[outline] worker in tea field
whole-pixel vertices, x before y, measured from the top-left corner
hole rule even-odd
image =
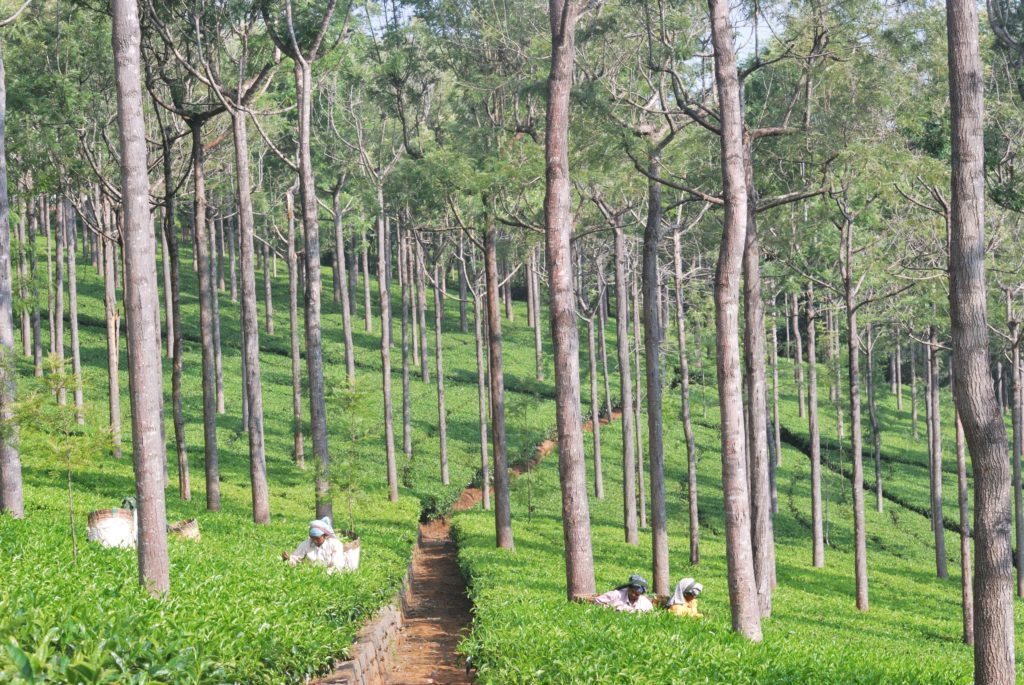
[[[667,607],[672,614],[684,617],[701,618],[702,614],[698,611],[697,600],[703,589],[703,585],[692,578],[682,578],[676,586],[673,594],[669,600]]]
[[[637,613],[651,611],[654,607],[651,601],[646,597],[647,589],[647,583],[645,579],[635,574],[630,576],[628,582],[624,585],[593,598],[593,603],[600,606],[606,606],[619,611]]]
[[[290,565],[294,566],[302,562],[307,562],[327,568],[327,573],[331,574],[345,569],[345,559],[342,542],[336,537],[329,516],[310,522],[309,535],[307,539],[300,543],[294,552],[290,554],[285,550],[281,554],[282,559]]]

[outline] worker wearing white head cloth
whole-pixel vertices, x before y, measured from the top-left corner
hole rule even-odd
[[[346,566],[343,545],[341,541],[336,537],[329,517],[324,518],[310,522],[309,537],[298,545],[295,551],[290,554],[286,551],[282,552],[282,559],[292,566],[302,562],[306,562],[326,567],[328,574],[343,570]]]
[[[697,618],[702,617],[697,607],[697,600],[703,589],[703,585],[697,582],[692,578],[683,578],[676,586],[673,594],[668,603],[668,609],[673,615]]]

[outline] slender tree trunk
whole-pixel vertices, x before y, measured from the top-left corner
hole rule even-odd
[[[1024,427],[1022,427],[1022,404],[1024,400],[1021,383],[1019,323],[1013,319],[1009,296],[1007,297],[1008,322],[1010,327],[1011,353],[1012,362],[1011,366],[1013,382],[1012,387],[1011,413],[1012,417],[1012,470],[1014,497],[1015,563],[1017,571],[1017,597],[1024,597],[1024,490],[1022,490],[1022,446],[1024,446]]]
[[[743,165],[743,127],[739,86],[728,3],[723,0],[709,0],[717,89],[721,106],[721,161],[725,203],[725,219],[715,281],[717,368],[721,421],[721,443],[728,580],[733,629],[752,641],[761,641],[760,614],[751,545],[751,522],[745,463],[741,363],[739,351],[739,297],[747,213],[747,193]]]
[[[0,512],[6,512],[16,519],[24,518],[24,503],[21,462],[18,447],[18,426],[14,413],[14,404],[17,398],[16,385],[17,374],[12,303],[11,252],[6,146],[6,76],[3,55],[0,51],[0,418],[5,428],[0,445]]]
[[[225,257],[225,223],[226,219],[221,214],[214,223],[216,250],[216,265],[217,287],[219,292],[226,292],[225,273],[224,265]]]
[[[860,343],[852,268],[853,246],[853,222],[845,218],[841,226],[841,271],[844,287],[848,332],[848,356],[849,396],[851,408],[851,440],[852,474],[851,482],[853,493],[855,553],[856,604],[859,610],[865,612],[869,609],[865,518],[864,507],[862,437],[861,429],[860,370],[859,357]]]
[[[174,360],[174,339],[175,333],[173,307],[173,293],[172,276],[168,244],[166,236],[160,228],[161,263],[164,283],[164,307],[166,338],[166,354],[169,359]],[[162,223],[166,222],[167,211],[166,207],[162,213],[163,219]]]
[[[637,476],[636,487],[636,494],[638,499],[639,519],[639,525],[641,529],[646,529],[648,525],[647,515],[646,486],[645,480],[646,472],[644,464],[643,405],[642,380],[644,376],[641,366],[641,343],[642,329],[640,312],[641,304],[638,282],[639,275],[635,271],[632,280],[633,321],[634,343],[633,347],[635,383],[634,388],[634,420],[636,443],[636,472]]]
[[[21,205],[21,214],[17,230],[17,241],[19,293],[20,327],[23,355],[27,357],[32,355],[31,324],[29,312],[28,269],[27,255],[28,245],[26,232],[29,212],[29,202],[22,198]]]
[[[403,450],[407,462],[412,460],[413,454],[411,427],[411,402],[409,354],[410,350],[409,339],[409,323],[412,294],[412,282],[410,276],[410,265],[409,256],[410,246],[407,238],[399,228],[397,240],[397,255],[398,273],[401,291],[401,327],[402,400]]]
[[[370,282],[369,257],[369,251],[368,242],[365,238],[365,234],[361,234],[362,249],[361,251],[363,279],[364,311],[364,327],[367,332],[372,332],[373,328],[373,323]]]
[[[555,383],[564,548],[566,565],[567,595],[570,599],[595,592],[595,584],[581,419],[579,374],[579,344],[576,317],[571,241],[573,226],[569,169],[569,104],[575,55],[576,3],[549,0],[549,15],[552,41],[548,91],[545,148],[546,167],[545,220],[545,241],[549,274],[549,313],[554,351]]]
[[[480,295],[474,293],[474,317],[477,367],[481,464],[482,500],[484,510],[490,510],[490,474],[488,448],[488,430],[487,426],[488,410],[488,384],[487,373],[484,356],[483,308]]]
[[[976,683],[987,685],[1014,683],[1015,679],[1013,583],[1011,558],[1009,476],[1006,430],[994,397],[989,375],[989,344],[984,259],[985,250],[984,215],[983,77],[979,49],[977,6],[966,0],[951,0],[947,5],[952,154],[949,286],[952,325],[953,373],[956,389],[955,398],[974,466],[976,556],[974,674]]]
[[[806,289],[807,344],[808,370],[808,420],[811,443],[811,502],[812,524],[812,563],[815,568],[821,568],[825,566],[824,547],[824,533],[821,474],[820,428],[818,419],[816,345],[816,331],[817,311],[815,306],[813,284],[809,282]]]
[[[121,195],[124,199],[123,212],[125,251],[125,303],[131,351],[129,355],[129,374],[138,525],[138,563],[140,583],[153,595],[165,594],[170,590],[165,513],[161,400],[162,394],[159,306],[155,253],[155,237],[150,229],[149,188],[146,164],[146,144],[140,81],[141,77],[140,34],[136,3],[132,0],[113,0],[113,44],[117,81],[118,119],[121,159]]]
[[[599,274],[602,294],[598,309],[600,316],[598,328],[598,337],[600,349],[605,395],[605,414],[611,420],[613,410],[611,396],[606,335],[606,330],[608,317],[607,306],[607,291],[604,271],[605,265],[602,259],[599,264]],[[538,294],[537,313],[538,322],[540,319],[540,305]],[[535,289],[539,292],[539,286],[535,280]]]
[[[910,360],[911,387],[910,392],[912,432],[914,440],[919,440],[918,419],[917,384],[916,361],[917,354],[915,345],[912,341],[909,348],[910,354]]]
[[[290,189],[285,193],[288,227],[287,259],[289,283],[289,312],[292,389],[292,408],[293,456],[296,466],[305,469],[302,409],[301,365],[298,312],[298,258],[296,248],[294,202],[292,191]]]
[[[497,262],[497,232],[492,214],[488,213],[484,244],[484,254],[486,281],[491,423],[491,435],[494,457],[494,480],[496,543],[499,548],[514,549],[511,520],[509,481],[505,424],[502,335]]]
[[[295,70],[298,110],[298,137],[299,181],[305,244],[306,280],[306,352],[310,414],[310,428],[313,452],[319,463],[315,488],[317,517],[333,516],[332,492],[330,486],[330,456],[328,442],[321,334],[321,277],[318,208],[311,155],[311,103],[312,95],[311,64],[304,59],[295,59]]]
[[[687,351],[681,244],[681,235],[677,230],[673,235],[673,257],[675,284],[677,335],[679,349],[681,400],[681,415],[687,447],[687,471],[688,487],[687,496],[689,513],[690,563],[695,566],[700,562],[699,541],[700,537],[697,480],[697,459],[695,438],[691,421],[689,389],[689,365]]]
[[[751,142],[744,140],[744,168],[748,196],[746,233],[743,260],[744,286],[744,357],[746,372],[747,403],[749,416],[748,434],[752,513],[752,534],[754,561],[759,604],[762,617],[770,617],[772,610],[772,594],[775,584],[775,554],[771,498],[770,473],[771,469],[767,441],[764,305],[761,290],[761,256],[756,217],[757,194],[753,179],[753,166]],[[804,405],[804,397],[801,392],[800,405]],[[797,340],[799,344],[799,326],[797,325]],[[793,321],[799,323],[798,315]]]
[[[467,279],[465,263],[464,238],[460,232],[459,243],[458,271],[459,275],[459,299],[460,321],[460,330],[463,334],[468,332],[467,309]]]
[[[387,478],[390,501],[398,501],[398,487],[397,464],[395,455],[391,372],[391,317],[390,294],[387,276],[387,263],[389,259],[387,232],[387,224],[384,213],[384,200],[382,187],[378,186],[377,191],[378,213],[377,221],[378,279],[381,319],[381,341],[380,345],[382,364],[382,387],[383,395]],[[367,324],[371,321],[369,302],[367,298]],[[364,270],[367,280],[369,270]],[[373,326],[368,326],[366,330],[371,330]],[[367,252],[364,248],[364,261]]]
[[[959,523],[961,562],[961,573],[963,642],[968,645],[974,645],[974,616],[972,575],[968,494],[968,484],[966,468],[966,447],[963,427],[954,403],[955,440],[957,467]]]
[[[542,338],[542,328],[540,324],[541,316],[541,302],[539,282],[539,271],[540,265],[536,253],[531,252],[531,259],[533,267],[527,274],[528,280],[533,283],[533,290],[535,294],[533,303],[534,311],[534,317],[537,324],[534,328],[535,376],[537,380],[543,381],[545,377]]]
[[[426,288],[425,267],[422,248],[418,241],[412,235],[412,249],[411,254],[412,258],[414,281],[416,286],[418,301],[419,331],[420,335],[419,344],[421,351],[421,362],[420,366],[422,383],[430,383],[429,362],[429,353],[428,330],[426,318],[427,307],[426,300]]]
[[[29,274],[31,282],[32,314],[31,313],[32,325],[34,377],[43,377],[43,364],[41,318],[39,290],[36,265],[37,261],[37,228],[39,219],[38,202],[33,201],[33,209],[29,224]],[[2,55],[0,55],[0,61],[2,61]]]
[[[216,286],[216,236],[215,223],[212,216],[208,216],[206,225],[210,242],[209,249],[209,284],[213,315],[213,336],[215,355],[215,372],[217,399],[217,414],[226,414],[225,396],[223,378],[223,359],[221,329],[221,321],[219,307],[219,293]]]
[[[931,420],[932,424],[931,435],[931,513],[932,523],[935,540],[936,569],[938,578],[943,579],[949,578],[945,551],[942,506],[942,459],[939,382],[940,374],[939,350],[935,326],[929,326],[929,366],[931,401]]]
[[[414,274],[415,268],[414,248],[412,243],[413,239],[409,233],[411,229],[399,232],[401,244],[398,253],[400,257],[399,272],[399,279],[402,285],[403,298],[407,299],[403,308],[406,323],[411,329],[409,341],[404,344],[410,344],[413,355],[413,366],[420,368],[419,322],[417,282]]]
[[[443,281],[444,273],[440,260],[435,264],[434,283],[435,342],[435,351],[437,382],[439,445],[440,470],[442,484],[448,485],[450,481],[448,464],[447,441],[447,417],[444,378],[443,347],[442,342],[443,318],[443,295],[440,289],[440,285]]]
[[[76,421],[80,426],[85,424],[81,355],[80,351],[79,336],[77,281],[77,231],[75,217],[70,202],[66,200],[67,258],[68,288],[69,294],[69,316],[71,339],[72,363],[72,372],[74,376],[74,398]],[[0,325],[2,325],[2,305],[0,305]],[[3,218],[0,218],[0,231],[2,231]],[[0,332],[0,345],[2,345],[2,332]],[[0,284],[0,293],[2,293],[2,284]]]
[[[56,352],[54,288],[52,229],[50,208],[48,198],[44,195],[40,199],[43,228],[45,234],[46,244],[47,272],[47,308],[48,314],[49,352],[52,356]]]
[[[876,340],[873,333],[873,324],[868,324],[866,332],[867,336],[866,353],[868,406],[869,412],[869,423],[872,441],[872,453],[875,469],[875,481],[876,511],[880,513],[883,511],[883,488],[882,484],[880,430],[878,419],[876,400],[875,373],[875,363],[873,351]]]
[[[242,280],[242,309],[241,314],[243,353],[245,360],[244,386],[248,407],[248,431],[253,519],[256,524],[270,523],[269,487],[267,481],[259,340],[255,270],[254,221],[251,194],[250,165],[245,112],[231,111],[236,162],[236,182]],[[267,317],[270,322],[272,312],[269,289],[267,286]],[[268,332],[272,333],[272,325]]]
[[[336,281],[339,285],[336,292],[341,305],[347,377],[349,386],[355,386],[355,366],[352,333],[350,292],[349,294],[345,247],[345,240],[343,226],[343,213],[341,207],[341,189],[339,185],[335,190],[333,196],[333,213],[336,245],[335,254],[335,267]]]
[[[604,491],[603,474],[601,462],[600,415],[600,407],[598,387],[596,349],[594,320],[596,313],[592,312],[591,317],[587,319],[588,333],[588,347],[590,367],[591,423],[593,446],[594,472],[594,493],[596,498],[600,500],[604,498]]]
[[[531,248],[528,253],[524,262],[525,281],[527,292],[527,324],[530,329],[534,329],[536,326],[534,307],[536,295],[534,289],[533,272],[535,251]]]
[[[116,459],[121,459],[121,423],[119,369],[119,336],[120,320],[117,300],[113,253],[116,244],[111,240],[104,240],[104,275],[106,320],[107,324],[108,386],[109,420],[112,439],[112,454]]]
[[[902,369],[902,349],[900,344],[897,340],[896,344],[895,361],[895,383],[896,391],[897,411],[903,412],[903,392]]]
[[[794,372],[794,377],[798,402],[798,416],[802,419],[805,415],[805,398],[803,388],[803,359],[801,333],[799,322],[799,308],[797,295],[795,293],[791,295],[791,324],[795,343]]]
[[[202,379],[204,442],[207,508],[212,511],[220,511],[219,467],[216,430],[217,398],[216,365],[214,343],[214,317],[211,276],[208,257],[209,241],[207,236],[204,155],[200,123],[194,120],[189,122],[192,139],[194,202],[193,216],[195,235],[194,251],[198,264],[201,345],[202,349]]]
[[[229,219],[227,222],[228,237],[230,288],[230,298],[232,303],[238,303],[238,282],[236,261],[238,234],[237,227],[234,221]]]
[[[650,177],[648,184],[648,210],[643,245],[643,273],[644,347],[646,363],[646,387],[648,402],[648,452],[651,472],[650,476],[652,541],[653,589],[658,595],[668,595],[670,591],[667,521],[664,476],[664,451],[662,417],[662,386],[660,349],[663,332],[658,293],[660,289],[658,269],[658,251],[661,234],[662,209],[661,184]],[[650,176],[655,177],[660,174],[660,158],[652,153],[649,159]]]
[[[66,372],[64,328],[64,290],[66,225],[67,219],[65,210],[66,204],[63,198],[56,198],[57,219],[55,228],[54,287],[54,352],[61,373]],[[58,389],[57,394],[58,403],[63,406],[67,401],[65,384],[61,384]]]
[[[273,308],[273,300],[272,283],[270,269],[270,249],[268,245],[264,243],[261,248],[263,255],[263,282],[265,313],[265,330],[268,335],[274,335]]]
[[[629,343],[629,296],[627,292],[626,269],[626,251],[624,231],[617,217],[614,226],[617,345],[620,381],[620,395],[622,406],[623,487],[624,499],[624,520],[625,540],[628,544],[635,545],[639,543],[635,491],[636,487],[634,414]]]
[[[996,367],[997,367],[996,380],[996,388],[997,400],[999,405],[1000,413],[1005,415],[1007,407],[1003,369],[1003,365],[1001,361],[998,361]]]

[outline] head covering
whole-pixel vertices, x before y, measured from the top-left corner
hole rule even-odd
[[[673,594],[668,602],[668,606],[672,606],[678,604],[683,604],[686,602],[685,595],[689,593],[695,596],[699,596],[703,589],[703,585],[695,581],[695,578],[683,578],[677,584]]]
[[[646,594],[648,588],[646,580],[641,576],[637,574],[633,574],[629,578],[627,583],[624,587],[637,589],[642,594]]]
[[[320,537],[324,535],[334,535],[334,531],[332,527],[330,517],[325,516],[322,519],[310,521],[309,537]]]

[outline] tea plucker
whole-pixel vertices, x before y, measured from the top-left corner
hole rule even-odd
[[[344,570],[346,566],[343,543],[336,537],[329,516],[318,520],[311,521],[308,538],[300,543],[291,555],[286,551],[281,552],[281,558],[291,566],[305,562],[326,567],[329,574]]]

